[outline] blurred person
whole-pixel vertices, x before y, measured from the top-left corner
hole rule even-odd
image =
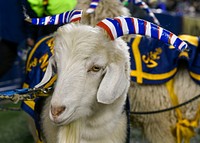
[[[62,12],[68,11],[74,9],[77,3],[77,0],[26,0],[28,4],[26,7],[27,11],[26,9],[28,15],[33,18],[34,17],[40,17],[51,16],[57,14],[64,13]],[[54,25],[40,26],[36,26],[32,25],[30,26],[29,27],[29,37],[30,37],[28,42],[30,43],[28,44],[34,45],[35,41],[40,37],[45,36],[51,34],[56,31],[59,26]]]
[[[147,2],[150,7],[154,9],[158,9],[162,11],[163,12],[167,11],[166,10],[166,7],[165,0],[148,0]]]
[[[194,15],[195,11],[195,9],[193,5],[192,5],[190,0],[179,0],[177,4],[176,11],[176,13],[183,14],[187,14]]]

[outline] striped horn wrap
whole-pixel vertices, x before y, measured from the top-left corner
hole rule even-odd
[[[101,0],[92,0],[92,2],[91,2],[89,7],[86,11],[86,13],[94,13],[94,12],[100,1]]]
[[[177,49],[183,51],[181,50],[186,50],[187,46],[187,43],[186,43],[176,36],[176,35],[169,31],[165,29],[150,22],[132,17],[117,17],[113,19],[109,18],[107,18],[99,22],[97,25],[107,31],[108,34],[112,40],[113,40],[121,36],[129,34],[136,34],[148,36],[159,40],[172,45]]]
[[[26,18],[25,20],[33,24],[34,25],[55,25],[64,24],[72,22],[80,21],[81,19],[82,14],[82,10],[71,10],[73,11],[68,11],[63,13],[51,16],[44,17],[40,18]]]

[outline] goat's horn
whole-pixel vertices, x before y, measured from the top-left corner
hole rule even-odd
[[[176,49],[183,50],[187,48],[187,44],[179,38],[176,35],[169,31],[150,22],[132,17],[117,17],[113,19],[109,18],[107,18],[99,22],[97,25],[98,26],[106,30],[111,39],[113,40],[121,36],[128,34],[138,34],[148,36],[162,41],[165,43],[167,43],[173,45]]]
[[[79,21],[81,20],[82,12],[82,10],[71,10],[73,11],[68,11],[63,13],[51,16],[44,17],[40,18],[31,18],[27,17],[25,20],[33,24],[34,25],[53,25],[64,24],[72,22]]]
[[[86,11],[86,13],[93,13],[98,5],[100,1],[101,0],[92,0],[92,2],[91,2],[89,7]]]
[[[140,0],[128,0],[128,4],[129,3],[132,1],[134,5],[138,6],[145,11],[146,11],[148,15],[152,18],[154,23],[158,25],[160,25],[160,24],[158,20],[155,15],[149,7],[144,1]]]

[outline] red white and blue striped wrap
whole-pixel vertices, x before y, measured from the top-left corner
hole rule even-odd
[[[151,18],[152,18],[154,23],[158,25],[160,25],[160,24],[154,13],[153,13],[149,7],[144,1],[140,0],[128,0],[129,4],[131,2],[133,2],[134,5],[138,6],[142,9],[146,11]]]
[[[176,36],[176,35],[169,31],[165,29],[150,22],[132,17],[117,17],[113,19],[109,18],[107,18],[99,22],[97,25],[98,26],[106,30],[111,39],[113,40],[121,36],[129,34],[136,34],[148,36],[159,40],[172,45],[177,49],[182,51],[183,50],[187,48],[187,43],[182,40]]]
[[[86,13],[93,13],[98,5],[100,1],[101,0],[92,0],[92,2],[91,2],[89,7],[86,11]]]
[[[80,21],[81,19],[82,14],[82,10],[71,10],[73,11],[68,11],[63,13],[51,16],[44,17],[40,18],[31,18],[31,23],[35,25],[53,25],[64,24],[72,22]]]

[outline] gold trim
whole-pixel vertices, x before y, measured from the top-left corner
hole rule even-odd
[[[47,39],[53,36],[47,36],[38,41],[31,51],[28,57],[27,64],[26,65],[26,69],[28,69],[28,65],[30,64],[30,61],[33,55],[41,43]]]

